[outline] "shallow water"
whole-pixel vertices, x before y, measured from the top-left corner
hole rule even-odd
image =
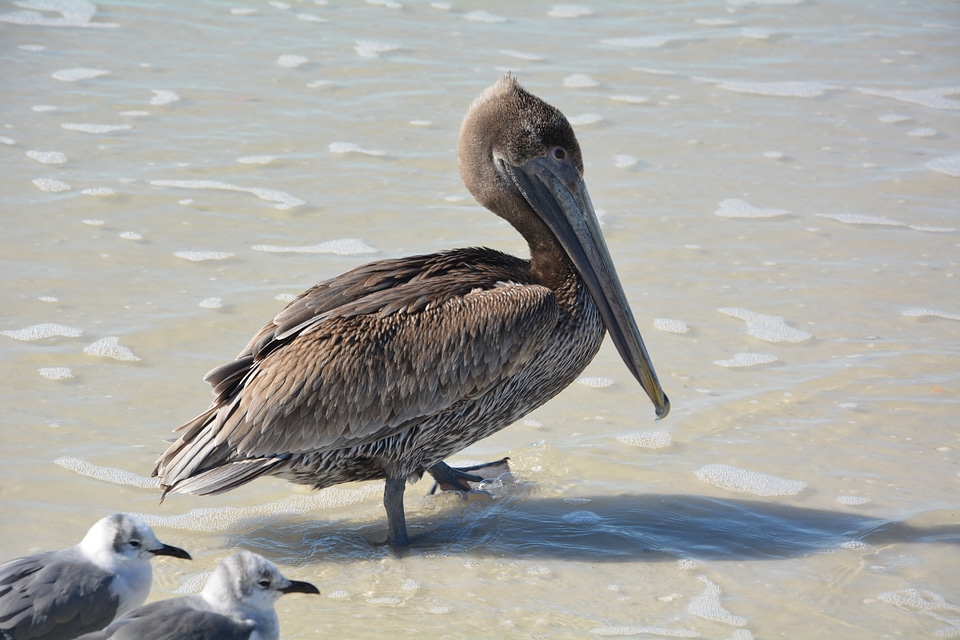
[[[73,544],[100,515],[119,510],[145,514],[163,540],[194,552],[193,564],[157,561],[153,599],[196,590],[217,560],[239,545],[266,554],[290,576],[318,583],[322,597],[288,596],[279,605],[283,637],[710,637],[960,637],[960,437],[960,260],[960,95],[956,49],[960,20],[957,4],[759,1],[555,5],[550,3],[264,2],[90,4],[76,0],[0,4],[0,186],[4,195],[0,329],[3,457],[0,466],[0,559]],[[462,453],[457,463],[509,456],[518,481],[492,490],[493,497],[426,496],[427,480],[407,490],[414,547],[401,559],[376,543],[386,535],[378,485],[347,485],[316,493],[269,478],[217,497],[171,496],[160,506],[148,476],[172,429],[203,409],[211,399],[202,374],[233,356],[286,301],[313,283],[369,260],[479,244],[523,254],[526,248],[513,229],[475,204],[457,177],[455,150],[459,122],[473,98],[506,69],[572,119],[583,149],[589,187],[633,309],[674,409],[661,423],[609,343],[577,384],[527,418]]]

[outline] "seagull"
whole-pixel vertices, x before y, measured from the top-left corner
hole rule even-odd
[[[286,579],[272,562],[257,554],[244,550],[220,561],[201,593],[154,602],[136,609],[101,631],[81,636],[81,640],[277,640],[279,636],[279,622],[274,605],[281,595],[293,592],[319,594],[319,590],[311,583]]]
[[[161,543],[148,525],[134,516],[118,513],[102,518],[92,526],[79,544],[62,550],[31,555],[14,559],[0,565],[0,636],[5,640],[65,640],[103,628],[117,618],[143,604],[149,592],[152,580],[151,558],[160,555],[191,559],[190,555],[182,549]]]

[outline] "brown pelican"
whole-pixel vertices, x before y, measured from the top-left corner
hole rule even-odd
[[[598,351],[606,328],[626,365],[652,401],[659,418],[670,409],[629,308],[584,183],[581,152],[573,130],[561,112],[523,89],[515,78],[507,74],[473,102],[461,128],[458,151],[460,173],[468,189],[481,204],[509,222],[528,241],[529,261],[486,248],[469,248],[370,263],[313,286],[288,305],[255,336],[235,360],[213,370],[205,376],[216,397],[209,409],[179,428],[180,436],[159,459],[154,473],[164,493],[220,494],[263,475],[274,475],[319,489],[343,482],[385,479],[384,499],[390,544],[408,544],[403,504],[404,485],[428,472],[445,485],[465,487],[475,476],[444,464],[443,459],[494,433],[551,399],[576,379]]]

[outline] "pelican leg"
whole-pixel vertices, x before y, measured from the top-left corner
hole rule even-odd
[[[428,495],[432,495],[439,489],[443,491],[453,490],[465,493],[476,489],[470,483],[478,484],[486,479],[495,478],[501,474],[509,471],[508,460],[510,458],[506,457],[493,462],[458,468],[452,467],[441,461],[431,466],[427,470],[435,481]],[[469,473],[475,471],[480,473]]]
[[[403,500],[406,482],[406,478],[399,478],[387,477],[385,485],[383,503],[387,513],[388,523],[388,543],[393,546],[405,546],[409,544],[409,539],[406,527]]]

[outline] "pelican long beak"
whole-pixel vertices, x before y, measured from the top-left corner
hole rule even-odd
[[[504,162],[502,166],[531,206],[556,236],[586,284],[599,310],[604,323],[625,364],[643,388],[654,405],[658,419],[666,417],[670,409],[669,401],[660,384],[631,311],[607,247],[584,181],[572,163],[556,161],[548,155],[532,159],[518,168]]]

